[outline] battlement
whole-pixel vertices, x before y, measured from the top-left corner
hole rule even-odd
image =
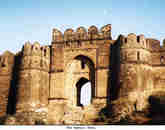
[[[131,34],[127,34],[129,35],[126,37],[122,35],[121,34],[121,39],[120,39],[122,43],[121,47],[124,48],[137,48],[150,49],[150,47],[149,43],[145,37],[145,36],[141,34],[142,35],[137,35],[133,33],[129,33]]]
[[[71,122],[79,124],[96,119],[99,112],[105,108],[109,108],[112,103],[116,100],[126,98],[129,104],[131,100],[131,109],[134,108],[138,111],[147,110],[145,106],[149,106],[148,99],[157,91],[164,91],[165,79],[164,73],[165,71],[165,39],[162,46],[159,40],[147,38],[143,35],[138,35],[131,33],[126,36],[120,35],[117,40],[112,40],[111,35],[111,25],[109,24],[99,29],[95,26],[91,26],[87,29],[83,27],[79,27],[75,30],[71,29],[66,29],[63,33],[57,29],[53,29],[52,45],[48,46],[43,46],[37,42],[32,43],[28,42],[25,43],[21,51],[15,54],[7,51],[0,55],[0,101],[0,116],[12,113],[16,111],[16,113],[29,113],[37,112],[37,115],[41,114],[43,118],[52,123],[71,124]],[[90,92],[89,103],[87,104],[81,103],[83,95],[83,88],[87,82],[90,83],[86,92]],[[85,120],[81,117],[85,116]]]
[[[76,41],[85,40],[83,41],[88,40],[96,40],[111,39],[109,40],[113,39],[111,37],[111,25],[109,24],[104,26],[99,30],[96,26],[93,26],[95,25],[89,27],[87,32],[84,27],[78,27],[75,32],[74,30],[70,28],[71,29],[66,29],[64,32],[64,34],[57,29],[53,29],[52,36],[52,40],[53,42],[51,43],[60,43]]]
[[[24,46],[23,45],[22,53],[23,51],[23,56],[32,56],[33,55],[40,56],[48,58],[50,57],[50,50],[49,46],[41,46],[38,42],[34,42],[32,45],[30,42],[26,42]]]
[[[148,41],[148,42],[152,51],[155,52],[160,52],[165,51],[165,38],[162,43],[161,45],[161,42],[159,40],[150,38],[146,40]]]
[[[147,41],[149,44],[151,51],[160,51],[161,48],[160,41],[156,39],[150,38],[148,38]]]
[[[26,42],[22,49],[22,55],[21,68],[24,69],[30,68],[37,69],[44,69],[48,71],[49,70],[50,58],[50,50],[49,46],[41,46],[38,42],[34,42],[32,45],[30,42]]]
[[[140,35],[136,36],[138,35],[131,33],[126,37],[122,35],[120,35],[119,39],[121,51],[120,53],[121,55],[120,61],[123,63],[127,63],[140,64],[146,64],[150,65],[151,63],[151,56],[149,43],[144,36],[145,35]]]
[[[163,41],[163,45],[161,45],[160,41],[155,39],[147,38],[143,37],[145,36],[143,35],[136,36],[135,34],[131,33],[130,35],[129,33],[127,37],[120,35],[119,39],[120,45],[121,50],[122,48],[121,55],[121,61],[123,62],[136,63],[140,63],[152,65],[164,65],[165,63],[164,56],[165,58],[165,40]]]

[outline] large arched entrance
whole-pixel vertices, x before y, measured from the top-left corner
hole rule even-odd
[[[92,103],[92,100],[95,96],[95,71],[94,64],[90,58],[86,56],[82,55],[78,55],[71,61],[70,62],[66,67],[65,78],[65,84],[66,96],[70,104],[74,105],[75,106],[81,106],[88,105]]]

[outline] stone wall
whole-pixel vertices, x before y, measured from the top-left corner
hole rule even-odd
[[[4,116],[7,112],[8,102],[9,95],[11,87],[15,87],[12,85],[13,71],[14,63],[15,55],[12,53],[8,51],[4,52],[0,57],[0,102],[1,100],[0,105],[0,116]]]
[[[99,113],[102,109],[110,104],[112,100],[116,100],[123,98],[135,104],[137,110],[141,111],[147,107],[148,103],[148,98],[153,94],[160,91],[164,92],[165,76],[164,78],[165,64],[165,40],[162,47],[157,39],[146,39],[143,34],[137,36],[132,33],[127,36],[120,35],[117,40],[112,40],[111,33],[111,25],[107,25],[99,29],[95,26],[91,26],[87,29],[80,27],[75,30],[71,29],[66,29],[63,34],[57,29],[53,29],[52,36],[52,44],[49,46],[42,46],[37,42],[32,44],[29,42],[25,43],[21,51],[15,55],[7,51],[0,56],[0,89],[1,87],[0,96],[0,116],[14,112],[15,108],[17,113],[30,111],[42,113],[43,111],[47,113],[49,121],[53,124],[76,124],[91,123],[98,117]],[[78,104],[79,96],[82,84],[85,84],[87,81],[91,83],[91,102],[86,106],[82,106]],[[82,81],[81,85],[78,83]]]
[[[34,44],[28,43],[25,44],[22,50],[21,55],[22,60],[21,61],[18,74],[19,72],[18,82],[17,87],[18,85],[17,100],[17,112],[24,111],[34,111],[43,107],[47,107],[48,103],[49,93],[49,78],[50,58],[50,50],[48,46],[40,46],[40,44],[36,42]]]
[[[116,93],[117,97],[115,98],[127,97],[130,101],[135,103],[136,105],[137,110],[141,110],[147,107],[147,100],[148,96],[152,93],[149,92],[153,89],[153,70],[152,66],[150,49],[149,45],[146,41],[144,37],[145,36],[139,35],[141,36],[137,36],[134,34],[129,34],[128,37],[120,36],[116,44],[118,44],[116,48],[116,53],[119,53],[117,59],[120,59],[120,65],[117,69],[119,74],[118,75],[118,80],[115,87],[116,87]]]
[[[99,30],[94,26],[89,27],[88,31],[82,27],[77,28],[75,33],[73,29],[68,29],[62,34],[59,30],[55,29],[53,31],[53,37],[51,53],[51,59],[50,88],[49,109],[51,114],[49,115],[50,120],[57,120],[54,122],[58,122],[57,119],[53,119],[59,115],[54,114],[59,111],[63,113],[65,119],[69,115],[64,113],[70,113],[71,118],[75,116],[79,117],[83,113],[84,115],[87,111],[90,115],[90,113],[87,109],[91,110],[91,113],[97,110],[94,117],[98,114],[99,110],[104,106],[100,100],[104,100],[104,104],[106,104],[107,92],[108,81],[109,75],[109,65],[111,38],[111,25],[106,25]],[[92,94],[92,100],[90,106],[83,110],[83,108],[77,105],[77,91],[76,84],[81,78],[85,78],[91,82],[92,91],[91,96]],[[77,119],[70,119],[70,121],[74,121]],[[67,112],[71,109],[74,112]],[[83,111],[80,113],[76,113],[78,111]]]
[[[110,87],[114,88],[112,94],[112,96],[114,91],[116,98],[117,99],[123,97],[127,97],[127,99],[136,104],[136,109],[138,110],[142,110],[146,108],[148,104],[148,100],[151,95],[156,92],[160,91],[164,91],[163,88],[164,81],[163,74],[162,75],[164,68],[164,47],[160,46],[160,42],[156,40],[152,39],[146,39],[143,35],[135,36],[137,35],[131,33],[126,37],[121,35],[116,41],[112,48],[113,53],[117,53],[110,58],[114,60],[111,60],[116,64],[112,64],[112,70],[114,67],[114,71],[119,74],[116,74],[116,79],[114,80],[118,80]],[[120,66],[116,67],[115,66],[120,62]],[[116,57],[116,61],[115,63],[115,59]]]

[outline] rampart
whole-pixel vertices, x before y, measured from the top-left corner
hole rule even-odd
[[[30,111],[44,113],[47,115],[47,119],[53,124],[83,124],[83,121],[90,122],[94,121],[98,116],[100,111],[104,108],[110,105],[111,101],[126,97],[126,98],[135,104],[137,110],[140,111],[148,107],[148,98],[152,95],[161,91],[164,92],[165,78],[164,74],[165,70],[165,40],[163,41],[163,45],[161,46],[158,40],[147,38],[143,35],[137,35],[132,33],[127,36],[121,35],[115,40],[112,39],[111,32],[112,29],[110,24],[108,24],[99,29],[95,26],[90,26],[87,30],[83,27],[78,27],[75,31],[72,29],[66,29],[63,34],[57,29],[53,29],[51,45],[42,46],[37,42],[32,43],[28,42],[25,43],[21,51],[16,54],[13,54],[7,51],[0,56],[0,99],[0,116],[7,114],[22,113]],[[90,83],[91,87],[90,100],[88,105],[81,104],[81,92],[83,87],[86,83]]]

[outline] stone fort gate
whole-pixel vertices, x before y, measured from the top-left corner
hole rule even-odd
[[[77,28],[76,31],[68,29],[62,34],[58,29],[53,29],[52,41],[51,45],[41,46],[37,41],[33,44],[28,42],[23,46],[22,50],[16,54],[13,54],[7,51],[4,54],[0,55],[0,85],[1,89],[0,94],[1,103],[0,116],[10,113],[10,114],[22,112],[24,113],[29,112],[39,112],[41,115],[45,112],[52,124],[60,124],[64,121],[71,124],[83,124],[79,123],[85,120],[89,121],[94,120],[102,108],[106,106],[110,99],[115,100],[119,98],[126,98],[132,102],[134,102],[137,110],[140,111],[147,107],[148,103],[148,97],[153,94],[164,90],[165,79],[164,74],[165,68],[164,70],[165,41],[163,42],[163,46],[160,46],[160,41],[152,39],[147,39],[142,35],[137,36],[131,33],[127,37],[120,35],[117,40],[112,40],[111,35],[111,25],[107,25],[98,30],[96,26],[92,26],[87,30],[82,27]],[[82,106],[81,99],[81,92],[84,87],[81,87],[89,81],[91,84],[91,99],[88,105]]]
[[[62,124],[64,121],[67,124],[84,124],[81,122],[85,120],[88,122],[97,118],[98,113],[112,100],[125,99],[133,103],[132,107],[139,111],[141,111],[147,108],[149,104],[148,100],[150,96],[164,92],[165,76],[164,77],[165,67],[165,62],[164,58],[165,52],[165,39],[163,42],[163,46],[160,45],[160,41],[150,38],[146,38],[142,35],[137,36],[131,32],[127,37],[120,35],[117,40],[112,40],[111,35],[111,25],[107,25],[98,30],[96,26],[92,26],[87,30],[82,27],[77,28],[76,31],[68,29],[62,34],[58,29],[53,29],[52,41],[51,45],[41,46],[37,41],[33,44],[26,42],[21,51],[15,54],[7,51],[0,55],[0,101],[0,117],[9,114],[21,113],[38,112],[45,120],[45,116],[54,124]],[[81,92],[84,87],[81,87],[89,81],[91,84],[91,99],[88,105],[83,106],[81,102]]]
[[[62,34],[58,29],[53,29],[52,42],[50,46],[41,46],[37,41],[33,44],[27,42],[23,47],[21,51],[15,55],[13,55],[7,52],[1,57],[1,61],[7,61],[3,58],[10,60],[8,57],[15,59],[10,63],[9,61],[9,66],[3,64],[0,70],[1,82],[6,85],[1,85],[5,88],[6,92],[9,90],[10,82],[9,78],[15,77],[12,81],[14,85],[10,88],[15,89],[10,92],[8,96],[12,98],[9,104],[13,103],[12,107],[15,112],[16,109],[16,113],[30,111],[47,111],[48,117],[53,123],[64,120],[74,121],[81,120],[82,115],[88,117],[92,118],[96,117],[99,111],[106,105],[108,93],[108,85],[110,69],[110,45],[114,42],[111,37],[111,25],[106,25],[99,30],[94,26],[89,27],[88,30],[82,27],[77,28],[75,32],[73,29],[68,29]],[[91,99],[88,105],[82,107],[81,100],[81,96],[82,86],[88,82],[92,83],[91,84]],[[2,104],[7,104],[8,93],[2,101],[6,101]],[[2,114],[5,114],[7,106],[8,105],[4,105]],[[14,101],[13,100],[13,95],[15,94]],[[14,69],[13,73],[12,71],[13,67]],[[70,115],[69,118],[66,116]]]
[[[81,106],[82,104],[80,102],[82,86],[86,83],[90,81],[91,85],[91,94],[92,100],[95,96],[95,65],[91,59],[89,58],[84,54],[84,55],[79,55],[75,57],[72,57],[75,59],[73,59],[66,65],[64,79],[65,77],[64,84],[66,92],[66,94],[65,95],[70,102],[72,104],[77,106]],[[84,50],[83,48],[82,50],[82,54],[83,54]],[[67,93],[68,92],[70,93]]]
[[[96,106],[99,110],[105,106],[107,98],[107,92],[109,73],[110,44],[112,43],[111,32],[111,25],[106,25],[99,30],[94,26],[89,27],[88,31],[82,27],[77,28],[75,32],[71,29],[67,29],[64,33],[64,36],[58,29],[53,29],[53,35],[52,39],[53,39],[51,47],[50,74],[50,87],[49,108],[51,115],[55,109],[60,111],[63,109],[63,105],[68,106],[75,109],[81,109],[82,104],[80,102],[80,98],[81,88],[85,83],[90,82],[91,84],[91,99],[90,104],[85,108],[93,107],[94,110]],[[65,114],[65,110],[64,111]]]

